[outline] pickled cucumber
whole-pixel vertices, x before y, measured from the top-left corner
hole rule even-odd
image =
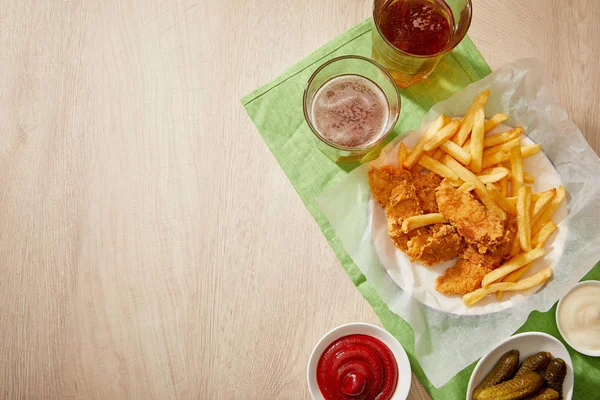
[[[526,372],[531,371],[537,372],[541,371],[546,368],[552,357],[551,353],[547,352],[539,352],[527,358],[521,365],[517,371],[515,377],[519,376]]]
[[[566,375],[566,365],[564,361],[560,358],[556,358],[551,361],[548,365],[545,372],[544,377],[547,387],[555,390],[559,395],[558,399],[561,400],[563,390],[562,390],[564,379]]]
[[[478,400],[512,400],[521,399],[531,395],[537,393],[542,386],[544,381],[542,377],[539,373],[530,371],[523,374],[510,380],[485,389],[479,393]]]
[[[555,391],[556,390],[550,388],[546,388],[546,389],[532,397],[529,397],[528,400],[557,400],[559,397],[559,393]]]
[[[473,399],[478,400],[481,392],[485,389],[491,387],[511,378],[519,365],[519,350],[511,350],[502,355],[491,371],[475,389],[473,393]]]

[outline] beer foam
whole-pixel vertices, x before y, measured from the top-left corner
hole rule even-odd
[[[315,128],[322,137],[336,144],[347,147],[364,147],[376,141],[386,131],[389,115],[389,105],[383,90],[376,84],[367,78],[357,75],[342,75],[327,81],[317,92],[313,100],[311,110],[311,119]]]

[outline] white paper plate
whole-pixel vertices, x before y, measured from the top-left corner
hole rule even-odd
[[[554,337],[544,333],[538,332],[528,332],[516,335],[507,339],[486,355],[480,359],[471,376],[466,395],[466,400],[472,400],[472,392],[477,386],[491,370],[495,364],[504,353],[514,349],[520,351],[520,362],[524,361],[527,357],[541,351],[546,351],[551,353],[553,358],[560,358],[564,360],[567,367],[567,372],[563,386],[563,400],[571,400],[574,386],[574,374],[572,361],[568,352],[564,345]]]
[[[380,261],[392,279],[405,291],[424,304],[434,309],[460,315],[479,315],[497,312],[512,307],[525,297],[530,295],[540,288],[534,288],[521,292],[506,292],[501,302],[497,301],[495,296],[489,296],[472,307],[466,307],[461,296],[455,295],[447,296],[435,291],[435,279],[454,264],[455,259],[429,267],[416,262],[412,263],[404,253],[395,247],[387,232],[387,220],[383,208],[378,205],[371,196],[369,200],[369,214],[375,248]],[[567,235],[567,209],[564,202],[552,218],[559,228],[549,239],[546,245],[547,254],[541,259],[536,260],[524,277],[530,276],[547,266],[555,267],[562,252]],[[549,159],[542,152],[529,157],[524,158],[524,169],[535,177],[535,182],[531,185],[534,192],[548,190],[561,184],[560,178]],[[400,141],[392,150],[382,155],[373,165],[397,164],[396,157]],[[422,135],[424,127],[410,133],[402,140],[408,148],[414,147]],[[505,132],[511,128],[505,125],[500,125],[491,131],[490,134]],[[522,142],[526,144],[534,144],[524,135]]]

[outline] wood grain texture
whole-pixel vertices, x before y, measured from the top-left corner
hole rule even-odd
[[[377,317],[349,280],[317,226],[269,152],[239,103],[240,98],[369,15],[370,1],[320,1],[89,0],[0,1],[0,8],[0,202],[0,399],[308,399],[304,371],[312,347],[325,331],[352,320],[378,323]],[[600,111],[594,96],[600,91],[600,71],[593,62],[600,58],[599,3],[593,0],[508,2],[476,1],[471,36],[493,68],[520,57],[536,56],[544,62],[559,99],[597,152],[600,148]],[[415,384],[410,399],[428,398]]]

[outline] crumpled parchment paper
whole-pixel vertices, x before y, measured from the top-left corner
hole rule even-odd
[[[507,309],[480,315],[462,315],[439,310],[425,305],[408,291],[403,290],[390,276],[380,260],[373,233],[373,207],[370,203],[370,192],[367,175],[369,163],[357,168],[332,187],[328,188],[317,200],[347,252],[391,310],[411,324],[415,335],[415,354],[428,378],[434,386],[440,387],[461,370],[492,349],[521,326],[533,310],[545,312],[589,271],[600,258],[600,160],[562,107],[556,103],[551,85],[544,79],[543,66],[536,59],[523,59],[504,66],[483,79],[468,86],[464,90],[437,104],[426,115],[421,126],[427,125],[442,113],[452,116],[461,116],[465,114],[476,95],[488,87],[492,92],[485,109],[487,119],[498,112],[511,116],[506,125],[523,127],[529,139],[542,145],[542,150],[553,165],[567,191],[566,218],[561,218],[561,224],[568,228],[568,233],[559,242],[562,251],[554,262],[554,277],[543,289],[528,297],[518,296],[513,306]],[[406,135],[391,142],[382,153],[382,157],[391,152]]]

